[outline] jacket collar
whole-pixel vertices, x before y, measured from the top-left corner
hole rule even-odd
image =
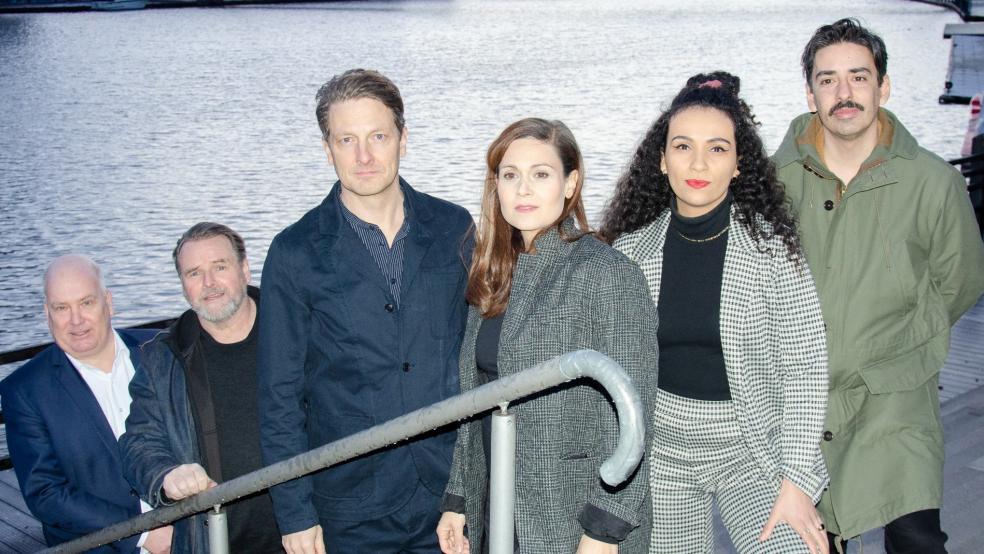
[[[821,157],[817,150],[817,136],[822,129],[819,117],[814,113],[807,113],[799,116],[792,121],[780,146],[772,158],[779,169],[794,163],[808,164],[812,168],[826,172],[828,176],[833,176],[820,161]],[[917,142],[892,112],[884,108],[879,108],[879,119],[882,123],[883,128],[891,128],[891,136],[880,137],[879,143],[865,162],[862,167],[875,165],[878,158],[890,159],[894,156],[914,160],[920,150]]]
[[[670,209],[666,209],[652,222],[635,232],[640,234],[640,238],[634,250],[634,257],[640,264],[644,261],[656,257],[661,258],[671,217],[672,217]],[[730,228],[728,234],[729,249],[737,248],[743,251],[756,252],[761,251],[753,238],[745,231],[745,227],[736,218],[737,205],[732,204],[730,211]]]
[[[323,235],[338,236],[342,234],[345,229],[341,226],[350,227],[341,210],[341,181],[336,181],[331,190],[318,208],[319,220],[319,230]],[[432,211],[423,200],[423,195],[411,187],[403,178],[399,176],[399,184],[404,196],[404,205],[406,217],[412,222],[413,233],[421,235],[426,238],[430,237],[427,224],[433,217]]]

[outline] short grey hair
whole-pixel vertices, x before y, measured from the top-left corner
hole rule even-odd
[[[173,251],[172,256],[176,271],[180,276],[181,272],[178,260],[179,253],[184,245],[188,242],[208,239],[219,236],[226,237],[230,242],[237,257],[237,261],[241,264],[246,260],[246,252],[245,243],[241,235],[229,227],[220,223],[208,222],[198,222],[190,228],[179,238]]]

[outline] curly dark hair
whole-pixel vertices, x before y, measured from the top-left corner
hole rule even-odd
[[[737,220],[745,226],[762,251],[772,253],[765,242],[778,235],[786,247],[787,258],[798,263],[802,254],[795,220],[787,206],[784,190],[777,180],[775,166],[767,155],[757,131],[758,124],[749,107],[739,96],[740,79],[725,71],[694,75],[650,128],[636,151],[629,167],[617,182],[615,193],[604,210],[599,237],[610,243],[622,235],[639,229],[653,221],[669,207],[673,194],[667,177],[660,169],[665,149],[670,121],[680,111],[695,107],[714,108],[725,113],[734,124],[739,174],[730,184]]]

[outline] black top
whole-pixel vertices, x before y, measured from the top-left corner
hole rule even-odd
[[[659,388],[680,396],[696,399],[718,401],[731,399],[721,344],[720,329],[720,303],[723,267],[729,233],[731,198],[731,194],[710,212],[693,219],[677,214],[675,198],[671,205],[672,214],[664,246],[661,282],[658,304]]]
[[[229,344],[218,343],[206,332],[201,332],[201,345],[215,417],[222,479],[227,481],[263,467],[259,439],[259,420],[257,406],[256,354],[259,325],[254,324],[249,336],[241,342]],[[264,491],[230,503],[227,507],[230,552],[245,552],[268,553],[282,552],[281,538],[274,519],[272,504],[268,493]]]

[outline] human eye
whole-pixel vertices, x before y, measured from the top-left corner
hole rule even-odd
[[[715,145],[710,148],[711,153],[712,152],[719,153],[725,153],[729,151],[726,147],[719,145]]]
[[[857,74],[859,75],[855,75],[854,80],[856,82],[865,82],[868,80],[867,76],[862,74]]]
[[[373,135],[373,138],[377,141],[381,141],[385,140],[386,136],[384,133],[377,133]]]
[[[67,306],[63,304],[56,304],[58,305],[53,305],[51,308],[52,311],[57,312],[63,312],[67,310]]]
[[[199,276],[200,275],[200,271],[196,269],[192,270],[189,270],[189,271],[185,273],[185,276],[189,278],[194,278]]]
[[[685,143],[680,143],[673,145],[673,149],[680,151],[686,151],[690,149],[689,145]]]
[[[505,170],[500,173],[500,179],[508,181],[515,179],[516,175],[514,171],[510,170]]]
[[[538,179],[545,179],[550,177],[550,173],[547,171],[543,170],[539,170],[534,173],[534,177]]]

